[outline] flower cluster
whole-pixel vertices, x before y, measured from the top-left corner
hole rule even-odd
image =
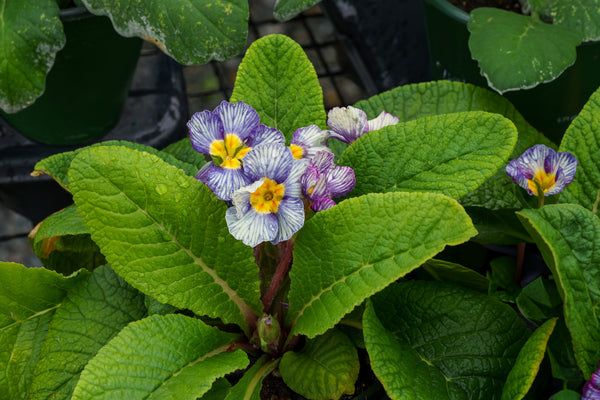
[[[215,110],[196,113],[188,123],[192,145],[196,151],[210,156],[211,160],[202,167],[196,177],[210,188],[219,199],[227,201],[230,206],[226,213],[226,220],[230,233],[236,238],[253,247],[265,241],[269,241],[275,244],[289,239],[304,225],[304,200],[316,213],[330,208],[336,204],[333,199],[348,194],[356,184],[353,168],[336,166],[333,154],[327,144],[330,136],[350,144],[366,132],[397,123],[399,119],[383,112],[376,119],[368,120],[364,112],[353,107],[335,108],[329,112],[328,123],[333,130],[321,130],[316,124],[297,129],[292,136],[290,146],[286,148],[283,134],[276,129],[261,124],[258,114],[251,106],[242,102],[232,103],[223,101]]]
[[[518,158],[511,161],[506,167],[506,171],[513,181],[526,190],[530,194],[540,197],[553,195],[561,192],[569,184],[573,181],[577,166],[577,160],[572,154],[565,152],[556,152],[552,149],[543,145],[535,145],[526,151]]]
[[[596,372],[592,374],[590,380],[586,382],[584,386],[581,400],[600,400],[600,367]]]

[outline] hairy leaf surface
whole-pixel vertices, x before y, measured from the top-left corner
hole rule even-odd
[[[187,308],[198,314],[222,319],[226,323],[236,323],[246,330],[262,307],[259,298],[259,282],[252,250],[229,234],[225,221],[226,204],[218,200],[206,186],[154,155],[120,146],[104,146],[83,150],[72,162],[69,177],[76,205],[93,238],[115,271],[136,288],[162,302],[181,308]]]
[[[383,194],[371,194],[347,200],[328,210],[320,212],[307,222],[297,237],[294,252],[294,265],[290,273],[291,281],[288,322],[294,326],[291,334],[302,334],[312,337],[323,333],[333,326],[347,313],[367,298],[419,266],[447,246],[462,243],[477,234],[463,208],[455,201],[440,194],[395,192]]]

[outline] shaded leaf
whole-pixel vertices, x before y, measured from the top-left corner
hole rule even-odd
[[[282,21],[286,21],[292,18],[301,12],[320,2],[320,0],[276,0],[274,7],[274,15],[277,20]]]
[[[231,389],[228,394],[225,400],[260,400],[260,394],[262,387],[262,381],[267,376],[277,367],[278,361],[269,359],[267,355],[264,355],[255,362],[255,363]]]

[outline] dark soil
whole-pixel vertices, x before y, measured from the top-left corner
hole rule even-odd
[[[452,4],[468,13],[472,10],[476,8],[483,7],[489,7],[498,8],[510,11],[521,13],[521,5],[518,0],[447,0]]]

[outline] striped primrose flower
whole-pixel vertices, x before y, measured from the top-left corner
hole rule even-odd
[[[212,159],[197,173],[196,178],[206,184],[219,199],[230,201],[233,191],[250,183],[250,179],[245,175],[243,167],[243,158],[253,146],[265,143],[286,143],[282,134],[276,129],[267,127],[259,122],[258,113],[249,105],[242,102],[232,103],[224,101],[213,110],[195,113],[187,124],[193,148],[198,152],[209,155]]]
[[[332,138],[336,138],[346,143],[351,144],[366,132],[377,130],[390,125],[394,125],[399,122],[399,118],[391,115],[383,110],[379,116],[372,120],[368,120],[365,112],[352,106],[347,107],[336,107],[330,110],[328,114],[327,123],[332,129],[329,133]]]
[[[306,168],[308,160],[295,160],[289,148],[281,144],[263,144],[255,147],[247,153],[244,159],[244,169],[251,183],[234,191],[232,198],[233,206],[226,211],[226,220],[230,233],[237,239],[249,246],[254,247],[263,242],[270,241],[274,244],[291,238],[304,224],[304,209],[300,179]]]
[[[303,195],[311,202],[311,209],[316,212],[322,211],[332,207],[336,204],[332,199],[347,194],[354,188],[355,182],[355,175],[353,169],[349,167],[340,167],[334,165],[334,155],[329,152],[318,152],[314,158],[310,160],[309,164],[301,178]]]
[[[544,145],[539,144],[532,147],[527,150],[518,158],[511,161],[506,167],[506,171],[513,181],[525,189],[530,195],[542,196],[538,191],[538,184],[544,196],[549,196],[562,192],[567,185],[573,181],[577,166],[577,160],[572,154],[565,152],[556,152],[552,149]]]
[[[586,382],[583,388],[582,396],[581,400],[600,400],[600,367],[596,372],[591,375],[590,381]]]
[[[310,159],[314,157],[319,151],[324,151],[331,152],[327,145],[327,142],[330,136],[329,131],[322,130],[316,125],[310,125],[310,126],[297,129],[292,136],[290,148],[295,159],[309,158]]]

